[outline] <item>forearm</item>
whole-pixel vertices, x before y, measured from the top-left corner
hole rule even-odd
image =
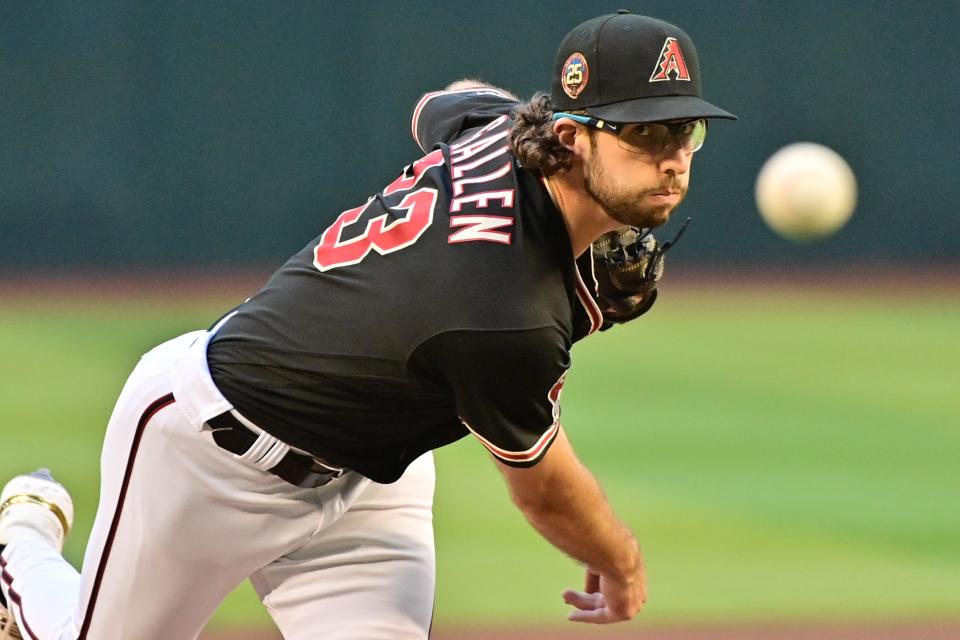
[[[539,505],[523,509],[524,515],[541,535],[559,549],[585,565],[592,573],[625,582],[637,573],[641,560],[639,545],[631,531],[617,518],[593,477],[584,469],[586,478],[580,483],[576,494],[558,490]]]
[[[562,430],[548,455],[537,466],[538,482],[534,484],[510,482],[512,498],[533,527],[546,539],[559,549],[587,566],[593,573],[620,581],[628,581],[637,575],[641,562],[641,555],[636,539],[626,525],[617,518],[594,476],[577,460]],[[535,469],[518,469],[508,473],[509,478]]]

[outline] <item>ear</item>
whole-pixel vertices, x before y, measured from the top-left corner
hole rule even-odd
[[[553,130],[557,137],[560,144],[576,154],[578,153],[576,147],[577,138],[585,133],[580,124],[569,118],[561,118],[553,122]]]

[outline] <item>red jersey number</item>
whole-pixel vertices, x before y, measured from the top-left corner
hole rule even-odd
[[[314,264],[322,273],[335,268],[360,263],[373,250],[382,255],[398,251],[415,243],[432,222],[437,198],[437,189],[425,187],[406,194],[394,209],[407,211],[404,217],[392,220],[385,214],[369,219],[363,234],[348,240],[342,240],[345,228],[357,222],[374,200],[369,200],[366,204],[343,212],[323,234],[314,252]],[[383,191],[384,196],[412,188],[430,168],[442,165],[444,161],[441,150],[436,150],[414,163],[398,178]]]
[[[374,200],[372,199],[362,206],[343,212],[331,226],[323,233],[314,253],[314,265],[322,272],[339,267],[356,264],[362,261],[372,249],[382,256],[402,249],[414,244],[433,221],[434,208],[437,200],[437,190],[425,187],[407,194],[395,208],[406,211],[405,217],[389,221],[387,213],[370,219],[363,234],[349,240],[341,241],[344,228],[355,223]]]

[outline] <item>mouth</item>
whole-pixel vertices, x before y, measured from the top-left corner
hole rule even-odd
[[[671,190],[664,189],[664,190],[653,191],[648,195],[657,196],[674,196],[679,195],[679,191]]]
[[[679,201],[680,197],[680,191],[665,189],[651,192],[647,194],[647,197],[655,201],[669,203]]]

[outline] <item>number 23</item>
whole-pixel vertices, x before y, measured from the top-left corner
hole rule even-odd
[[[371,197],[365,204],[341,213],[331,226],[324,231],[314,252],[314,266],[322,272],[359,263],[373,250],[382,255],[401,250],[415,243],[432,223],[438,195],[437,189],[424,187],[407,193],[393,209],[407,211],[405,216],[389,222],[387,213],[369,219],[363,234],[349,240],[341,240],[344,228],[355,223],[376,199]],[[441,151],[436,150],[417,161],[383,191],[384,196],[413,187],[429,168],[442,165],[444,161]]]

